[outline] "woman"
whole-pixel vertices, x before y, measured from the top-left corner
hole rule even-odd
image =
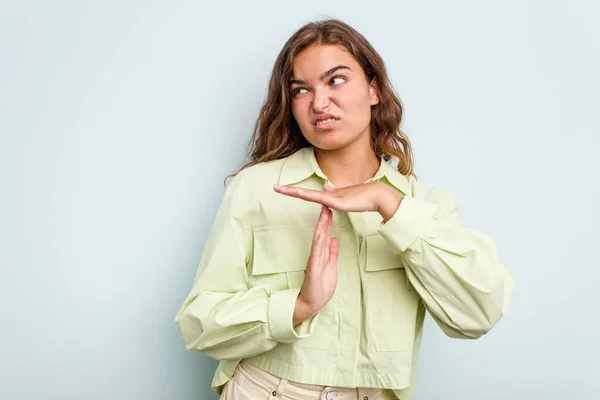
[[[268,96],[256,123],[251,161],[241,169],[229,185],[206,243],[193,288],[175,319],[188,347],[221,361],[213,381],[213,389],[225,399],[412,399],[425,309],[448,336],[474,339],[488,332],[505,313],[515,284],[498,260],[492,238],[462,226],[456,204],[448,194],[415,181],[410,143],[400,128],[402,108],[388,78],[383,60],[364,37],[341,21],[329,20],[305,25],[286,42],[275,63],[269,85]],[[392,157],[398,160],[397,168],[389,164]]]

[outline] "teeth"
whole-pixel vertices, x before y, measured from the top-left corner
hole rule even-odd
[[[315,125],[319,125],[335,121],[337,119],[333,118],[329,118],[331,119],[321,120],[317,121],[315,124]]]

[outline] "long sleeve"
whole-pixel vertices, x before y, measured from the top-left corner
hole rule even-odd
[[[281,342],[289,343],[311,334],[317,320],[316,316],[293,327],[292,322],[293,313],[299,289],[280,290],[275,291],[268,285],[250,287],[247,266],[251,256],[252,238],[252,228],[243,219],[244,192],[241,187],[239,174],[228,186],[202,253],[193,287],[176,316],[176,323],[182,335],[187,348],[200,351],[215,359],[222,360],[245,358],[268,351]]]
[[[422,298],[423,302],[435,321],[448,336],[458,338],[477,338],[488,332],[505,313],[514,289],[514,282],[499,260],[493,239],[481,233],[463,226],[456,203],[450,196],[440,190],[434,189],[431,196],[423,200],[416,198],[405,196],[394,216],[379,228],[379,232],[386,240],[393,251],[402,256],[408,279]]]

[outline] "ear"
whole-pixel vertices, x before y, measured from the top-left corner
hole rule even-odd
[[[375,105],[379,103],[378,89],[375,78],[373,78],[369,85],[370,101],[370,105]]]

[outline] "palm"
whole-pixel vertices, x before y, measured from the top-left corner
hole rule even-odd
[[[327,207],[323,206],[320,218],[315,229],[311,253],[308,261],[304,283],[301,289],[300,296],[306,305],[315,310],[321,309],[331,298],[334,294],[337,283],[338,272],[337,271],[337,258],[339,251],[339,243],[338,239],[332,237],[332,212]]]
[[[394,214],[400,205],[404,195],[385,183],[379,182],[371,182],[335,189],[324,184],[324,191],[313,190],[296,187],[290,187],[275,185],[274,190],[279,193],[289,196],[324,205],[332,209],[342,212],[360,212],[371,211],[378,212],[382,217],[384,221],[389,220]]]
[[[295,187],[275,186],[274,190],[282,194],[321,204],[341,212],[354,212],[377,211],[381,193],[385,185],[380,182],[370,182],[346,187],[338,189],[334,189],[324,184],[324,191],[313,190]]]
[[[321,254],[311,254],[308,264],[303,292],[310,301],[310,306],[321,306],[328,302],[334,294],[337,284],[337,265],[334,264],[329,256],[329,251],[326,255],[322,251]]]

